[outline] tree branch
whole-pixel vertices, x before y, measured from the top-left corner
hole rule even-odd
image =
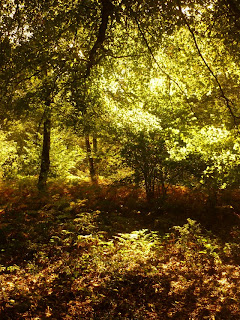
[[[197,42],[196,37],[192,28],[191,27],[184,14],[181,5],[181,0],[177,0],[180,13],[188,29],[191,34],[196,48],[199,56],[210,73],[214,79],[221,93],[221,97],[224,99],[226,106],[230,113],[233,119],[235,127],[236,125],[237,127],[237,119],[240,119],[240,117],[235,115],[232,109],[231,102],[227,96],[225,94],[221,84],[218,79],[218,78],[210,67],[209,65],[203,56]]]
[[[172,82],[177,86],[180,91],[185,97],[188,105],[191,111],[194,115],[197,119],[198,118],[193,109],[190,103],[186,93],[184,91],[178,83],[178,82],[171,77],[160,65],[156,59],[150,46],[148,42],[137,18],[133,11],[132,13],[133,15],[137,25],[139,31],[141,35],[152,58],[155,63],[160,71]]]
[[[87,65],[85,77],[87,78],[90,75],[91,69],[96,63],[97,65],[96,59],[97,61],[98,52],[97,52],[102,46],[106,38],[106,33],[109,20],[110,15],[111,16],[114,9],[114,5],[108,0],[101,0],[102,4],[101,17],[101,23],[98,32],[97,38],[91,50],[90,50],[88,63]]]

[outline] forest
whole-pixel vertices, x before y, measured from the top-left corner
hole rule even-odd
[[[234,0],[2,0],[0,4],[0,320],[39,319],[128,320],[240,320],[240,49],[240,1]]]

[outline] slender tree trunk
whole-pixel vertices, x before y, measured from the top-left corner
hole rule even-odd
[[[45,191],[46,189],[47,178],[48,178],[50,166],[50,152],[51,124],[51,118],[49,114],[48,116],[44,122],[43,142],[43,144],[41,158],[41,167],[38,182],[38,187],[39,191]],[[49,101],[49,105],[50,107],[50,103]]]
[[[152,177],[149,175],[149,171],[147,175],[146,171],[144,174],[144,180],[146,193],[146,197],[148,202],[151,202],[154,197],[154,181],[152,181]]]
[[[97,138],[95,134],[93,136],[93,151],[96,156],[98,149]]]
[[[94,161],[92,156],[92,152],[91,147],[89,135],[87,132],[85,135],[85,141],[87,153],[88,160],[89,166],[90,175],[92,183],[96,184],[97,182],[96,169],[95,171]]]

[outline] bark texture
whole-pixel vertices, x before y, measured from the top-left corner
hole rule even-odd
[[[38,187],[39,191],[45,191],[46,189],[47,178],[48,178],[50,167],[50,151],[51,131],[51,122],[50,115],[45,119],[44,123],[43,140],[43,144],[41,158],[41,167],[38,182]]]

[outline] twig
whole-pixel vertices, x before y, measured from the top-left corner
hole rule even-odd
[[[178,82],[171,77],[160,65],[156,59],[150,46],[141,27],[137,18],[133,11],[132,11],[134,18],[137,24],[137,26],[141,35],[152,58],[160,71],[171,81],[177,86],[180,91],[185,97],[188,105],[191,111],[194,115],[197,119],[198,118],[193,109],[190,103],[186,93],[184,91],[178,83]]]
[[[234,124],[237,128],[237,119],[240,119],[240,117],[235,115],[232,109],[230,100],[225,94],[221,84],[218,79],[217,77],[203,56],[197,42],[195,34],[185,16],[182,10],[181,4],[181,0],[177,0],[178,4],[179,10],[184,21],[188,29],[191,34],[196,48],[199,56],[210,73],[218,86],[221,93],[221,97],[225,100],[226,106],[230,113],[233,119],[234,123]]]

